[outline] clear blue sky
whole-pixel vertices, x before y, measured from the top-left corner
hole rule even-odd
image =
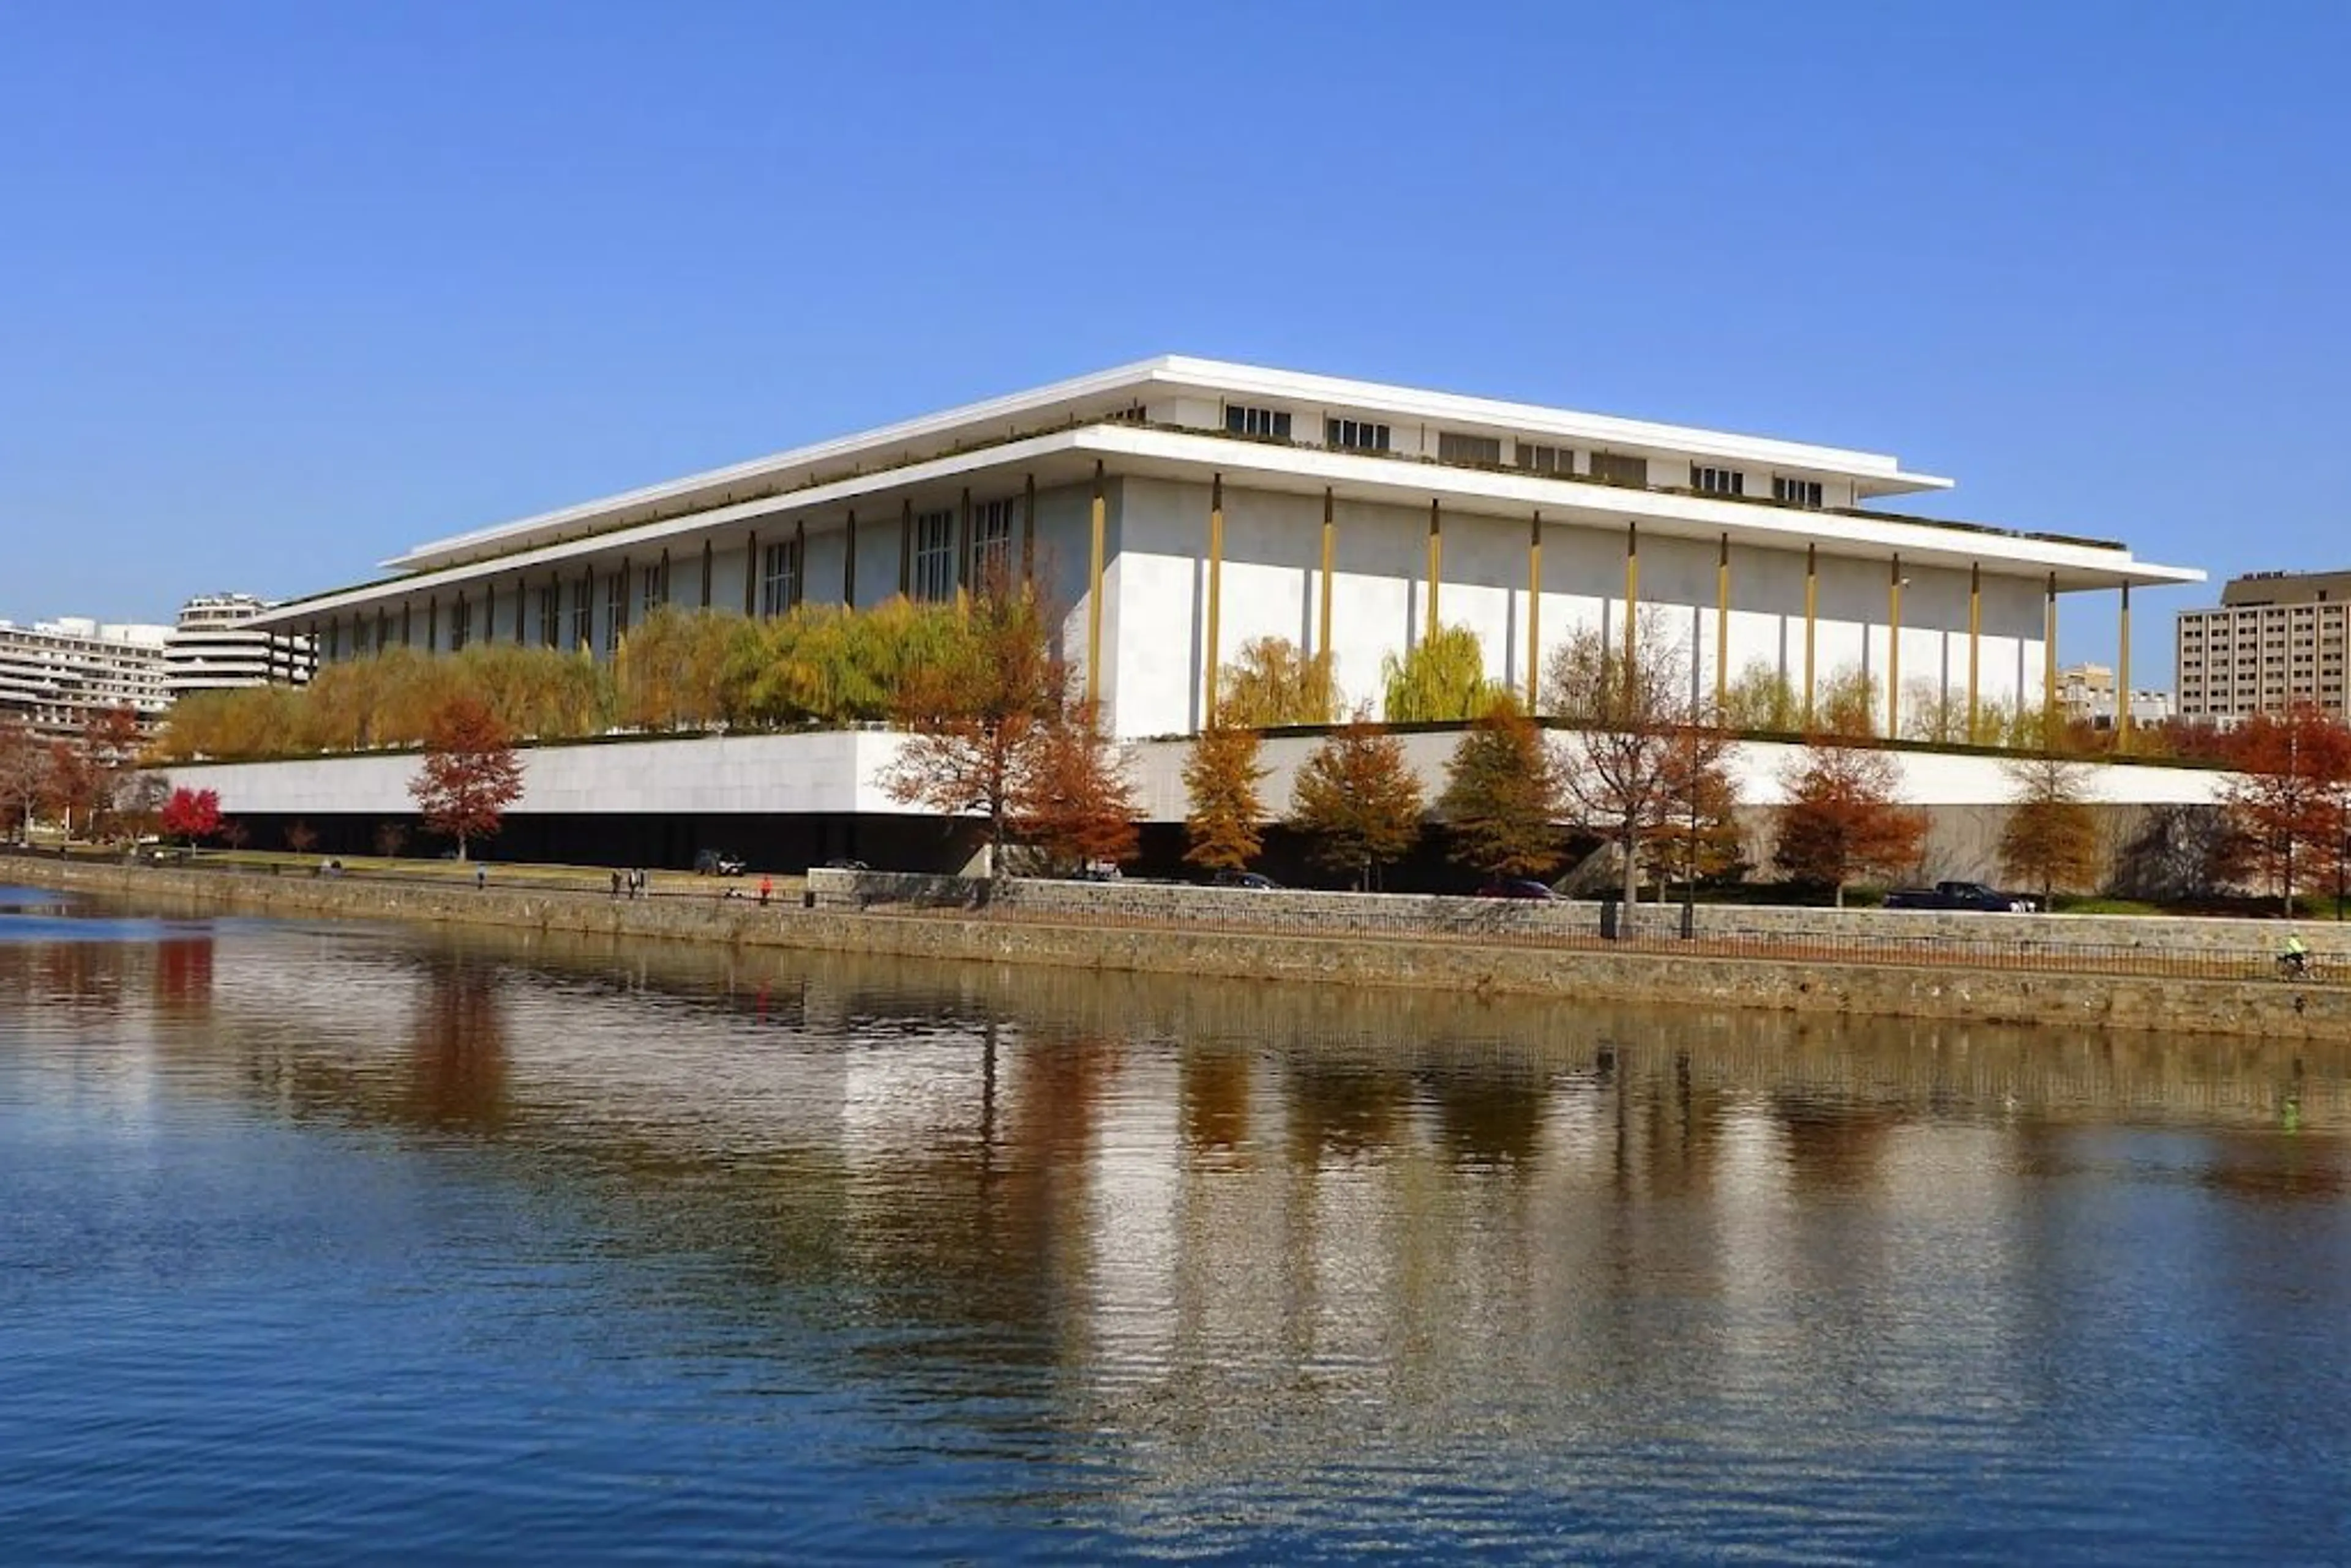
[[[1155,352],[1184,351],[1885,450],[1961,484],[1931,509],[2004,525],[2125,538],[2144,556],[2210,570],[2350,566],[2350,5],[2124,2],[1406,5],[50,5],[0,4],[0,615],[165,619],[186,594],[225,588],[284,596],[359,578],[406,543]],[[2068,611],[2065,657],[2104,656],[2113,643],[2111,598]],[[2168,617],[2142,621],[2140,672],[2168,670]]]

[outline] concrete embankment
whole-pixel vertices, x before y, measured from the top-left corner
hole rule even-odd
[[[1133,926],[1010,915],[899,914],[758,904],[753,898],[674,895],[632,902],[571,892],[225,873],[15,859],[0,862],[0,879],[193,909],[568,931],[625,939],[680,940],[996,963],[1637,1003],[2294,1039],[2351,1040],[2351,986],[2113,974],[1978,969],[1948,964],[1855,963],[1480,943],[1424,936],[1366,936]]]

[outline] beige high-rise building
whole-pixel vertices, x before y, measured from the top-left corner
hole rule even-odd
[[[2176,709],[2182,718],[2229,721],[2307,704],[2337,716],[2351,716],[2346,702],[2346,664],[2351,664],[2351,570],[2325,572],[2263,572],[2233,579],[2223,585],[2220,607],[2179,612],[2176,626]]]

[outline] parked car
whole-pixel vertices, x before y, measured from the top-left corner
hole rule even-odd
[[[736,876],[743,874],[747,868],[745,861],[740,857],[717,849],[704,849],[696,852],[694,863],[694,873],[698,875]]]
[[[864,872],[871,869],[865,862],[857,859],[842,857],[836,857],[823,862],[823,869],[849,872]]]
[[[1941,881],[1931,886],[1890,890],[1884,902],[1887,909],[1928,910],[1950,910],[2029,914],[2037,908],[2036,901],[2027,896],[2002,892],[1978,882]]]
[[[1217,887],[1267,891],[1279,890],[1282,885],[1264,874],[1254,872],[1225,870],[1216,873],[1211,884]]]
[[[1540,882],[1526,879],[1498,878],[1489,880],[1476,890],[1476,897],[1541,901],[1554,900],[1557,896],[1550,887]]]

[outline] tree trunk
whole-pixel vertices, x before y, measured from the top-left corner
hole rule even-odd
[[[1835,883],[1834,894],[1834,907],[1841,912],[1845,906],[1845,887],[1844,882],[1840,881]]]
[[[1629,825],[1622,841],[1625,861],[1623,871],[1623,904],[1628,915],[1635,908],[1637,900],[1638,864],[1635,851],[1635,837]]]
[[[456,859],[461,863],[465,863],[468,858],[466,838],[462,834],[458,834],[456,841]]]

